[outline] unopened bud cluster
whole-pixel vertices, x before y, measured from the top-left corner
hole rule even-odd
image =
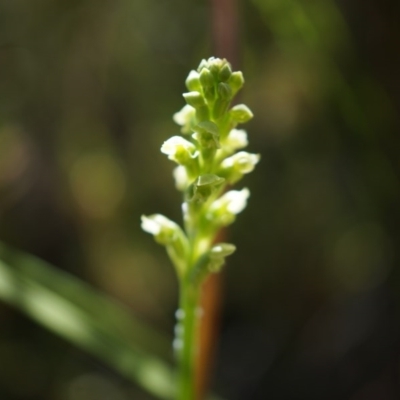
[[[232,99],[245,83],[241,71],[233,72],[229,63],[225,59],[211,58],[201,62],[197,70],[192,70],[186,80],[186,86],[189,92],[182,94],[187,104],[174,115],[174,120],[181,128],[182,136],[173,136],[161,145],[161,152],[178,165],[173,172],[177,189],[184,193],[183,212],[185,229],[159,214],[142,217],[142,228],[149,233],[153,234],[157,242],[166,246],[169,255],[181,278],[190,276],[194,279],[202,278],[209,272],[216,272],[220,270],[226,257],[234,252],[236,246],[226,243],[214,244],[214,239],[221,228],[234,222],[236,215],[245,208],[250,193],[248,189],[225,191],[229,186],[237,182],[254,169],[260,158],[259,154],[254,154],[241,150],[248,145],[247,133],[242,129],[238,129],[238,125],[248,121],[254,116],[249,108],[243,104],[231,106]]]

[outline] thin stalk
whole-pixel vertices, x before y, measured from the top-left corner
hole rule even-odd
[[[180,307],[178,311],[178,319],[177,340],[180,345],[178,357],[178,390],[176,400],[193,400],[196,398],[195,389],[195,361],[198,341],[197,336],[198,313],[197,313],[199,298],[199,288],[189,282],[182,281],[180,288]]]

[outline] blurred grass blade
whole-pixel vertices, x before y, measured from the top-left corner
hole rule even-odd
[[[93,354],[155,396],[164,399],[172,398],[174,381],[170,363],[166,362],[170,356],[170,341],[134,318],[132,314],[122,306],[102,295],[80,280],[47,264],[37,258],[9,248],[0,242],[0,299],[18,308],[40,324],[84,350]]]

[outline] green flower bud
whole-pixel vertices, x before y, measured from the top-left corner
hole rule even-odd
[[[222,99],[226,100],[230,100],[232,97],[232,91],[229,85],[225,83],[219,83],[218,86],[218,96]]]
[[[225,243],[220,243],[213,246],[210,251],[208,255],[209,259],[208,266],[207,266],[209,271],[215,273],[220,271],[222,267],[225,263],[225,258],[235,252],[236,248],[233,244]]]
[[[206,88],[213,87],[215,82],[213,77],[209,70],[207,68],[203,68],[200,73],[199,78],[201,84],[203,88]]]
[[[241,71],[237,71],[232,73],[228,80],[228,84],[229,84],[232,90],[234,96],[243,86],[244,82],[244,80],[243,75]]]
[[[231,118],[234,122],[240,123],[244,123],[248,121],[252,118],[253,118],[253,114],[249,108],[245,105],[244,104],[240,104],[235,106],[230,110],[230,114]]]
[[[190,280],[195,284],[200,284],[209,273],[215,273],[220,271],[222,267],[225,263],[225,258],[230,255],[233,254],[236,249],[234,245],[227,243],[219,243],[215,245],[209,250],[206,250],[199,258],[193,268],[190,272]],[[207,247],[208,249],[209,243]]]
[[[212,114],[214,119],[218,119],[223,116],[227,111],[232,97],[232,93],[231,89],[228,84],[224,83],[219,83],[218,88],[218,99],[215,101]]]
[[[219,79],[221,82],[225,82],[228,81],[228,80],[232,74],[232,71],[230,67],[229,63],[227,63],[223,65],[219,72]]]
[[[190,91],[192,92],[184,93],[183,96],[188,104],[193,107],[197,109],[198,108],[206,105],[205,101],[203,97],[200,92],[196,91]]]
[[[200,72],[201,72],[202,69],[207,67],[208,65],[208,64],[207,60],[203,59],[202,59],[198,67],[197,71]]]
[[[217,78],[220,70],[227,62],[225,59],[215,58],[216,57],[211,57],[207,60],[202,60],[198,68],[199,73],[204,68],[205,68],[209,69],[213,74],[216,73],[215,77]]]
[[[214,84],[215,82],[213,77],[209,70],[207,68],[203,68],[200,73],[200,82],[203,89],[203,92],[204,96],[209,103],[212,103],[215,99],[216,94],[215,93],[215,89]]]
[[[216,258],[219,257],[226,257],[232,254],[236,251],[236,246],[232,244],[226,243],[219,243],[215,245],[214,245],[212,249],[210,251],[210,257]]]
[[[199,74],[197,71],[191,70],[185,82],[187,88],[191,91],[200,91],[201,87],[200,83]]]
[[[209,62],[209,66],[208,67],[212,75],[215,80],[218,80],[218,78],[220,67],[220,59],[215,59],[211,62]]]

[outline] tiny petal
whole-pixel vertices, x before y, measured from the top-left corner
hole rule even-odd
[[[196,158],[198,154],[196,151],[196,146],[192,143],[180,136],[174,136],[169,139],[162,144],[161,148],[161,152],[167,155],[169,159],[174,161],[182,165],[186,165],[192,162],[194,158]]]
[[[195,146],[190,142],[183,138],[179,136],[174,136],[164,142],[161,148],[161,152],[168,155],[173,155],[180,149],[178,148],[182,148],[189,151],[190,152],[195,152]]]
[[[214,221],[218,225],[225,226],[231,224],[235,220],[235,216],[239,213],[245,208],[247,204],[247,200],[250,194],[249,190],[245,188],[240,191],[233,190],[229,191],[213,202],[209,210],[207,217],[210,221]]]
[[[157,235],[160,233],[161,229],[161,227],[159,223],[154,220],[154,218],[148,217],[147,217],[143,215],[141,218],[142,221],[141,226],[144,231],[149,233],[153,235]]]
[[[237,214],[241,212],[245,208],[247,204],[247,200],[250,195],[250,191],[246,188],[245,188],[240,191],[237,191],[233,190],[228,192],[222,196],[226,202],[227,203],[226,207],[228,212],[229,212],[236,215]]]
[[[238,172],[242,174],[246,174],[252,172],[255,166],[259,161],[260,157],[258,154],[254,154],[242,151],[241,151],[226,159],[221,164],[223,168],[233,168]]]
[[[229,149],[234,150],[240,149],[246,147],[248,144],[247,132],[245,130],[241,129],[232,129],[229,133],[225,141],[224,145],[229,148]]]
[[[173,115],[173,118],[174,122],[181,126],[184,126],[190,123],[191,119],[195,116],[195,108],[187,104],[178,112]]]
[[[160,214],[156,214],[149,216],[141,216],[142,223],[141,228],[145,231],[155,236],[160,235],[164,231],[173,231],[176,229],[177,225],[173,222],[164,216]]]

